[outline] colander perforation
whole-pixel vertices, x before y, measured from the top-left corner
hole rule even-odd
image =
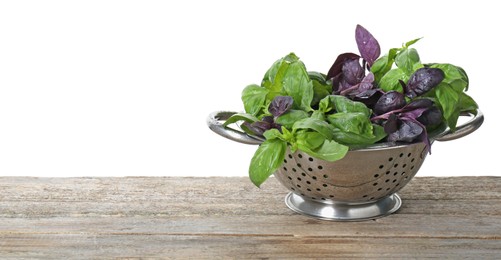
[[[278,180],[296,194],[303,196],[307,199],[332,203],[342,202],[347,203],[360,203],[374,201],[388,196],[398,191],[416,174],[426,155],[423,151],[425,148],[424,144],[419,143],[403,146],[398,146],[385,149],[354,151],[350,151],[346,157],[336,162],[323,161],[312,157],[300,151],[293,153],[288,151],[285,157],[283,165],[275,174]]]

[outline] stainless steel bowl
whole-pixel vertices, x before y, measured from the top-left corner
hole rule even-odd
[[[345,221],[354,221],[378,218],[392,213],[398,210],[402,203],[400,198],[396,193],[408,183],[418,171],[427,155],[427,149],[423,143],[404,144],[400,143],[381,143],[358,149],[351,149],[343,159],[333,162],[316,159],[303,152],[299,151],[292,153],[288,151],[282,165],[274,174],[278,181],[290,191],[285,198],[285,202],[288,207],[296,212],[319,219]],[[235,112],[215,112],[209,115],[207,122],[210,129],[226,138],[239,142],[249,144],[260,144],[263,140],[258,137],[248,135],[241,131],[225,127],[220,123],[228,118]],[[459,127],[453,132],[448,129],[430,134],[430,141],[446,141],[456,139],[471,133],[480,127],[484,118],[479,110],[469,121]]]

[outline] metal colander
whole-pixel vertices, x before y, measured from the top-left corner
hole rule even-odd
[[[345,157],[338,161],[332,162],[317,159],[299,150],[292,154],[288,149],[282,165],[274,174],[278,181],[290,191],[285,200],[286,205],[295,212],[321,219],[347,221],[370,219],[384,216],[393,213],[401,207],[401,199],[396,193],[408,183],[418,171],[427,155],[427,150],[424,143],[403,144],[391,143],[385,143],[370,146],[366,148],[350,150]],[[220,135],[235,141],[250,144],[259,144],[263,141],[258,137],[248,135],[240,131],[222,126],[220,122],[230,117],[235,112],[215,112],[209,115],[208,122],[209,128]],[[444,141],[456,139],[466,135],[478,129],[483,122],[483,114],[480,111],[468,122],[458,127],[454,133],[448,130],[432,135],[431,141]]]
[[[335,162],[330,162],[316,159],[300,151],[293,153],[288,152],[282,166],[274,175],[281,184],[288,188],[292,192],[286,198],[286,204],[292,209],[297,212],[322,218],[349,219],[359,219],[372,218],[392,213],[400,207],[401,201],[397,195],[392,195],[406,185],[418,171],[428,153],[423,143],[371,149],[355,150],[348,152],[344,158]],[[338,204],[338,207],[351,208],[350,212],[346,211],[322,213],[325,207],[332,207],[332,204]],[[308,201],[310,205],[306,205]]]

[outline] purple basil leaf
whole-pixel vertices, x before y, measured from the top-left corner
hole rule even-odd
[[[428,137],[427,130],[426,132],[426,128],[423,124],[416,120],[412,120],[413,123],[420,125],[423,130],[424,130],[421,135],[420,135],[415,139],[424,143],[429,153],[431,154],[431,143]]]
[[[272,123],[267,122],[263,121],[259,121],[255,122],[250,124],[251,125],[246,125],[249,129],[255,133],[260,136],[263,136],[263,133],[268,130],[272,128]]]
[[[364,69],[360,64],[358,59],[352,59],[344,62],[342,69],[343,77],[349,85],[354,85],[360,83],[364,77]]]
[[[350,96],[356,92],[358,88],[359,84],[354,85],[350,85],[347,83],[345,83],[346,81],[341,82],[345,84],[343,88],[343,90],[338,94],[345,96]]]
[[[380,55],[380,48],[379,44],[372,34],[363,27],[361,25],[357,25],[355,34],[355,38],[358,46],[359,51],[363,59],[367,61],[369,68]]]
[[[355,95],[352,99],[355,101],[358,101],[363,103],[367,106],[371,108],[373,107],[383,94],[385,92],[383,92],[379,89],[370,89],[365,91],[364,91],[359,94]]]
[[[406,118],[415,120],[423,114],[429,108],[415,108],[417,109],[409,110],[400,114],[400,118]]]
[[[404,88],[405,90],[406,86],[405,82],[399,79],[400,80],[398,80],[400,84],[402,87],[403,90]]]
[[[435,103],[431,100],[426,98],[419,98],[421,99],[416,99],[411,101],[410,103],[405,106],[404,110],[411,110],[419,108],[431,108],[434,104]]]
[[[363,77],[360,83],[354,85],[347,88],[344,88],[340,93],[341,95],[345,95],[350,96],[351,100],[355,96],[373,88],[374,74],[370,73],[367,76]]]
[[[280,131],[281,134],[282,132],[282,125],[275,123],[274,124],[273,122],[272,127]]]
[[[337,94],[339,93],[341,88],[342,75],[341,73],[335,76],[336,77],[331,78],[332,84],[332,90],[333,88],[332,94]]]
[[[340,74],[341,74],[343,65],[347,60],[352,60],[356,59],[356,60],[360,59],[360,56],[356,54],[352,53],[344,53],[339,55],[336,59],[334,63],[329,70],[326,79],[331,79],[336,76]]]
[[[437,85],[443,80],[445,76],[444,72],[440,69],[436,68],[428,68],[424,67],[426,68],[421,68],[412,74],[404,89],[406,96],[412,99],[413,98],[421,95],[427,92]]]
[[[281,131],[281,125],[274,122],[274,117],[272,116],[266,116],[262,118],[261,123],[262,121],[264,125],[269,124],[269,126],[265,126],[268,128],[264,131],[271,129],[271,128],[275,128]]]
[[[428,137],[427,131],[425,130],[422,134],[417,137],[416,140],[421,140],[419,141],[424,142],[429,153],[431,154],[431,143]],[[423,129],[425,129],[427,129],[423,126],[422,125]]]
[[[404,95],[402,93],[395,91],[389,91],[380,97],[380,98],[377,102],[374,107],[374,113],[377,115],[381,115],[391,111],[399,109],[405,106],[406,103]]]
[[[256,133],[255,129],[252,128],[251,123],[247,122],[243,122],[242,125],[244,127],[245,127],[253,132],[253,134],[260,135]]]
[[[333,89],[335,89],[334,94],[339,94],[349,92],[348,90],[352,89],[353,87],[353,85],[349,84],[342,76],[341,79],[338,83],[337,81],[337,85],[333,86]]]
[[[276,96],[272,101],[269,106],[268,111],[275,117],[277,117],[285,113],[292,107],[293,103],[293,98],[289,96]]]
[[[385,122],[383,128],[384,126],[384,131],[388,134],[390,134],[398,130],[399,122],[398,118],[395,114],[391,114]]]
[[[248,122],[245,122],[241,125],[247,127],[247,129],[248,129],[254,133],[255,135],[260,136],[262,137],[264,132],[269,129],[264,129],[267,128],[263,125],[260,124],[263,122],[256,122],[252,123],[252,124]]]
[[[358,89],[360,93],[364,91],[366,91],[373,88],[373,83],[375,78],[373,73],[371,72],[369,72],[361,81]]]
[[[275,123],[274,122],[274,118],[271,116],[266,116],[264,117],[263,117],[261,121],[264,122],[271,124]]]
[[[426,126],[434,126],[439,124],[442,123],[442,112],[437,107],[433,106],[427,110],[419,117],[417,119],[419,122]]]
[[[274,122],[274,118],[271,116],[264,116],[261,121],[254,122],[250,124],[248,122],[244,122],[243,125],[244,125],[250,130],[254,133],[259,136],[263,136],[264,132],[273,128],[275,128],[281,132],[281,125]]]
[[[412,142],[418,138],[425,130],[419,123],[416,123],[411,120],[401,120],[400,126],[399,126],[398,130],[388,135],[388,141]]]

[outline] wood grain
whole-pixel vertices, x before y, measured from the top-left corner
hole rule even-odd
[[[60,178],[0,177],[0,258],[45,258],[67,259],[114,258],[225,259],[260,258],[334,258],[338,257],[357,258],[474,258],[493,259],[501,257],[501,177],[415,178],[399,193],[403,200],[403,206],[397,213],[377,220],[345,223],[316,220],[294,213],[286,207],[283,200],[287,191],[272,178],[259,189],[253,186],[247,178],[128,177],[121,178]]]

